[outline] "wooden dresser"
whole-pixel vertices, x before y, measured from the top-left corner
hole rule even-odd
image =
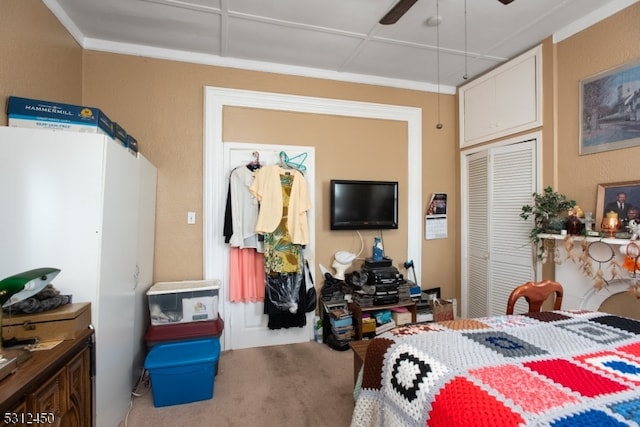
[[[17,371],[0,381],[0,414],[3,418],[1,425],[17,426],[34,425],[70,426],[85,427],[92,426],[92,367],[92,343],[93,329],[86,329],[77,334],[75,339],[63,341],[52,349],[32,352],[32,357],[18,365]]]

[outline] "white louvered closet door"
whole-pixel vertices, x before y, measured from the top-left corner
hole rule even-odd
[[[526,141],[497,146],[466,156],[463,196],[463,224],[467,224],[462,229],[463,265],[462,277],[463,298],[466,294],[466,317],[475,317],[505,314],[508,295],[516,285],[535,279],[531,247],[528,238],[532,223],[520,219],[521,206],[531,203],[531,195],[536,189],[537,158],[536,139]],[[526,305],[520,301],[516,307],[516,312],[526,311]]]
[[[463,245],[463,251],[467,251],[467,263],[463,267],[463,278],[466,272],[467,292],[466,300],[468,309],[466,317],[480,317],[486,315],[488,309],[487,300],[488,288],[487,284],[489,251],[489,227],[487,207],[489,206],[488,199],[488,151],[483,151],[467,157],[467,179],[466,183],[467,196],[462,204],[467,206],[465,219],[463,219],[464,229],[462,233],[467,236],[467,246]]]

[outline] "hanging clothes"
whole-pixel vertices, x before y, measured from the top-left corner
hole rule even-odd
[[[229,260],[229,301],[234,302],[262,302],[264,298],[264,282],[265,278],[263,252],[264,247],[261,236],[256,233],[255,229],[258,213],[258,203],[253,194],[248,190],[254,178],[254,171],[260,168],[258,153],[254,151],[254,162],[235,168],[230,174],[224,225],[225,242],[230,245]]]
[[[229,182],[227,193],[224,217],[223,228],[224,243],[229,243],[233,234],[233,229],[231,203],[231,185]]]
[[[292,200],[291,194],[295,181],[294,175],[286,174],[279,175],[282,205],[280,219],[278,226],[272,232],[264,233],[265,255],[265,266],[267,273],[298,273],[301,271],[302,259],[302,248],[301,244],[294,243],[288,228],[290,213],[289,207]]]
[[[233,232],[228,243],[234,247],[255,249],[259,252],[263,252],[263,245],[256,232],[256,225],[258,217],[259,209],[258,201],[254,195],[249,189],[254,180],[254,175],[255,171],[246,166],[242,166],[234,169],[231,173],[230,178],[230,196],[232,227]]]
[[[288,214],[286,225],[287,231],[291,236],[292,243],[303,245],[309,244],[309,232],[307,216],[307,212],[311,207],[306,181],[302,173],[295,169],[284,169],[277,165],[270,165],[262,168],[256,172],[255,177],[250,189],[260,203],[260,207],[256,227],[257,233],[272,233],[280,224],[283,213],[283,196],[281,176],[291,175],[292,181],[289,198]]]
[[[259,225],[261,215],[269,231],[263,231],[265,248],[264,252],[266,277],[264,313],[269,315],[268,328],[274,329],[306,326],[305,300],[306,286],[303,267],[302,243],[294,241],[294,235],[289,230],[298,230],[298,239],[308,244],[308,228],[306,212],[310,206],[304,175],[295,170],[284,170],[277,166],[266,166],[258,172],[250,189],[261,202],[258,223]],[[275,226],[270,225],[274,220],[278,220]],[[307,207],[300,211],[301,206]],[[292,216],[298,217],[292,221]]]
[[[258,213],[258,203],[253,194],[249,191],[249,187],[253,181],[254,177],[254,171],[262,167],[259,158],[259,152],[256,151],[252,153],[253,160],[245,165],[234,168],[230,173],[225,212],[223,234],[225,238],[225,242],[237,247],[253,247],[260,250],[261,246],[255,243],[254,239],[257,235],[255,231],[255,225]]]
[[[229,276],[230,280],[229,293],[229,300],[236,303],[259,302],[263,302],[265,297],[265,275],[264,258],[262,254],[250,249],[242,249],[235,247],[231,247],[229,254]]]
[[[268,281],[271,280],[270,286],[279,286],[282,284],[279,280],[283,279],[290,283],[300,281],[297,291],[296,297],[297,303],[297,310],[293,313],[288,310],[282,310],[275,306],[266,295],[264,299],[264,314],[268,315],[268,323],[267,325],[269,329],[278,329],[296,327],[304,327],[306,324],[306,313],[304,308],[306,307],[306,283],[303,275],[296,273],[291,273],[282,276],[276,275],[268,276]]]

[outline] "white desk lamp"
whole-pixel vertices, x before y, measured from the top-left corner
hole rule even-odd
[[[18,302],[26,299],[36,294],[46,287],[61,271],[55,268],[39,268],[20,273],[6,278],[0,281],[0,303],[2,306],[0,310],[0,380],[16,370],[17,364],[17,359],[24,351],[2,350],[2,309],[10,306]]]

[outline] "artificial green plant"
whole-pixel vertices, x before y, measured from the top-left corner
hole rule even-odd
[[[530,231],[529,238],[532,243],[538,247],[538,256],[543,257],[544,249],[539,235],[550,231],[551,225],[553,221],[566,215],[567,211],[575,207],[577,201],[568,199],[565,195],[554,191],[552,187],[548,185],[541,194],[536,192],[532,193],[533,199],[533,205],[523,205],[520,217],[525,220],[529,220],[533,216],[534,224],[532,230]]]

